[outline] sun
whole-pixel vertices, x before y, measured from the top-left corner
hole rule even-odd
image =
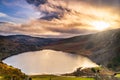
[[[106,22],[102,21],[96,21],[92,23],[92,26],[97,30],[102,31],[108,28],[109,26],[110,28],[110,24]]]

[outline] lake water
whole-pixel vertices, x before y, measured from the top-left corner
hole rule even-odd
[[[72,72],[76,70],[76,68],[83,67],[83,68],[88,67],[96,67],[97,65],[87,58],[82,56],[75,55],[68,53],[62,52],[62,51],[46,50],[42,50],[40,51],[28,52],[13,56],[8,58],[3,61],[4,62],[17,68],[21,69],[21,71],[27,74],[31,75],[46,74],[61,74],[68,73]]]

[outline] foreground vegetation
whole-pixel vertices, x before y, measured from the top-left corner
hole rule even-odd
[[[22,74],[21,70],[20,70],[16,68],[11,67],[13,66],[9,66],[0,61],[0,80],[23,80],[27,77],[23,72]]]
[[[115,77],[120,78],[120,73],[118,75],[117,73]]]
[[[105,77],[104,75],[102,78],[94,77],[86,77],[88,76],[84,77],[86,76],[82,77],[70,76],[62,76],[48,75],[40,75],[30,76],[32,80],[120,80],[120,74],[117,74],[115,77],[117,78],[110,78],[110,75],[108,79],[108,76]]]
[[[120,74],[118,73],[117,72],[115,76],[110,75],[113,73],[111,72],[106,69],[101,67],[91,68],[86,69],[82,70],[79,70],[81,68],[76,69],[78,70],[74,72],[70,74],[65,74],[60,76],[52,75],[34,75],[27,77],[29,76],[27,76],[18,69],[14,68],[11,66],[9,66],[1,62],[0,63],[0,80],[120,80]]]
[[[67,76],[61,76],[47,75],[42,75],[40,76],[31,76],[32,78],[32,80],[96,80],[93,78],[89,78],[81,77]]]

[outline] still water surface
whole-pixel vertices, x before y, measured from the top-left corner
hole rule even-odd
[[[8,58],[3,61],[4,62],[17,68],[21,69],[21,71],[25,73],[30,75],[45,74],[61,74],[73,72],[73,71],[77,69],[75,68],[84,67],[93,67],[97,66],[97,65],[87,58],[86,58],[82,56],[75,55],[68,53],[62,52],[62,51],[46,50],[42,50],[40,51],[28,52],[13,56]]]

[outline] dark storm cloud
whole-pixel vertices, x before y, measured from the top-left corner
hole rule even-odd
[[[41,17],[41,19],[50,20],[55,19],[53,18],[59,19],[63,17],[64,14],[65,16],[65,12],[70,12],[74,10],[74,11],[78,11],[80,5],[81,7],[82,3],[88,4],[94,7],[105,8],[105,7],[114,8],[118,9],[120,6],[120,0],[26,0],[28,3],[34,5],[38,11],[39,11],[43,14],[45,15]],[[77,8],[75,9],[72,8],[72,6],[75,7],[73,6],[78,6],[78,10]]]
[[[34,4],[32,5],[38,6],[42,4],[44,4],[48,1],[46,0],[25,0],[30,4]]]
[[[45,20],[52,20],[52,19],[56,18],[58,19],[63,16],[65,11],[71,11],[70,10],[62,5],[60,5],[59,1],[57,2],[57,0],[26,0],[30,4],[34,5],[37,10],[40,11],[44,16],[41,17],[41,19],[45,19]],[[64,0],[61,0],[61,1],[64,1]],[[57,2],[57,3],[56,2]]]

